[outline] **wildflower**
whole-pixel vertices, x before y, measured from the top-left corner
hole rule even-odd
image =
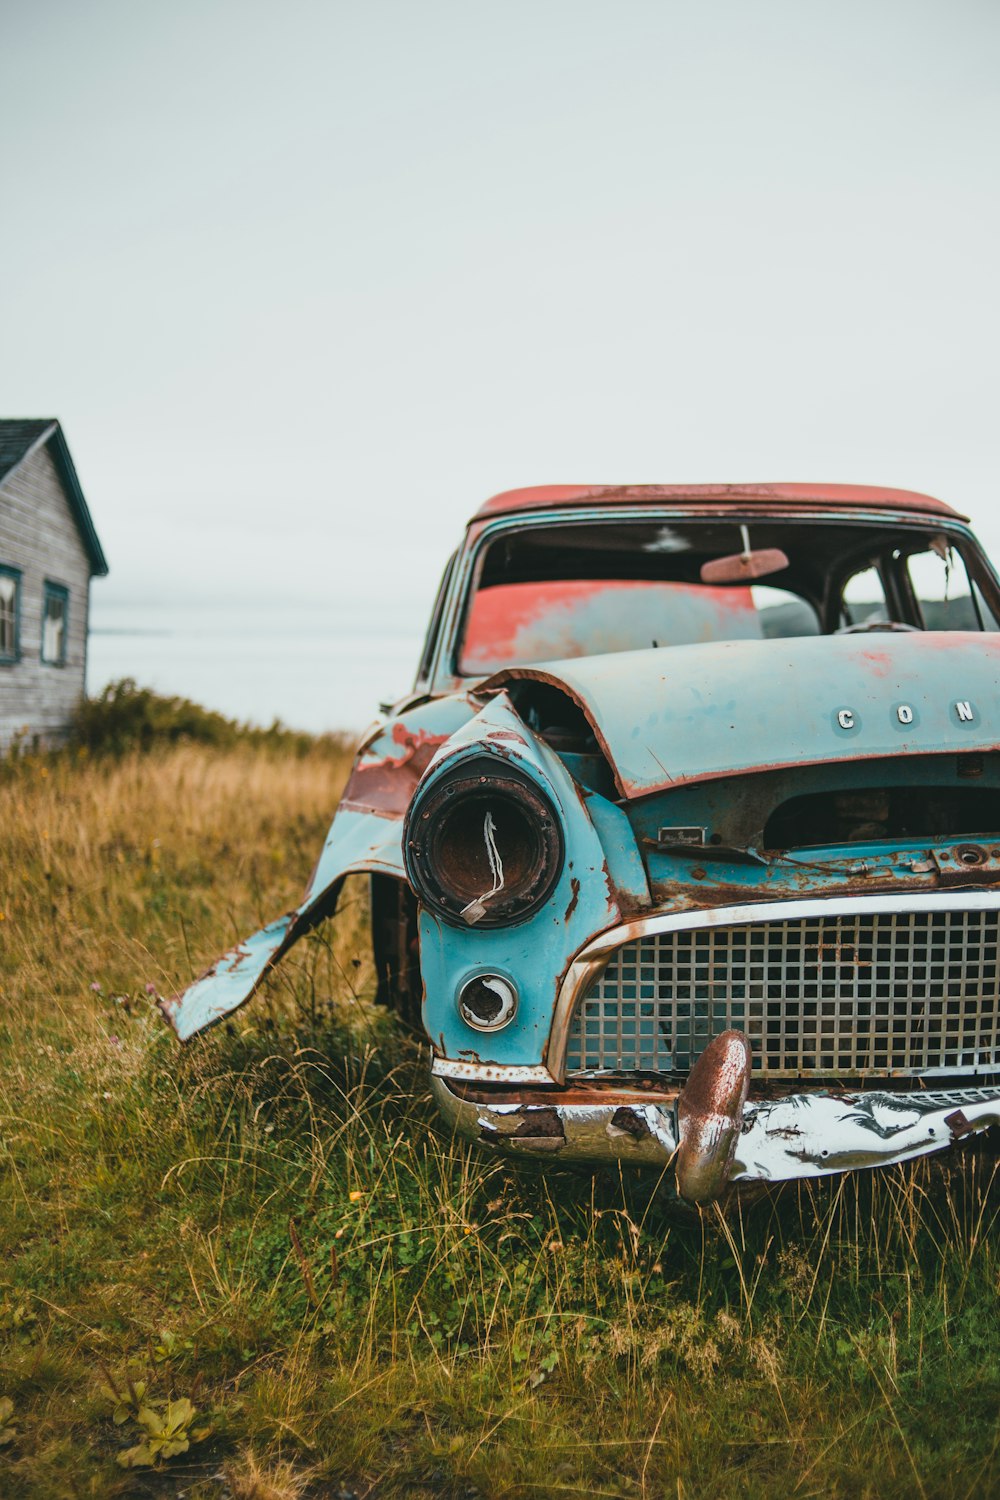
[[[151,982],[147,982],[144,987],[146,995],[155,996],[157,992],[156,985]]]
[[[362,1200],[364,1196],[363,1192],[359,1190],[354,1190],[349,1193],[349,1201],[353,1203]]]
[[[102,993],[102,987],[101,983],[97,981],[93,981],[90,985],[90,989],[93,993],[98,994]]]

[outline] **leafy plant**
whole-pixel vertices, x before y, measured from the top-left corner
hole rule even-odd
[[[147,1388],[145,1382],[133,1381],[127,1377],[122,1388],[118,1387],[109,1373],[105,1372],[103,1384],[104,1393],[114,1403],[113,1420],[116,1425],[122,1425],[131,1417],[135,1417],[142,1406]]]
[[[162,1329],[160,1336],[160,1341],[153,1346],[153,1358],[157,1364],[169,1362],[183,1353],[191,1352],[195,1346],[190,1338],[182,1340],[169,1329]]]
[[[12,1419],[14,1404],[10,1397],[0,1398],[0,1447],[6,1446],[12,1443],[16,1436],[15,1427]]]
[[[141,1405],[136,1413],[135,1420],[147,1435],[138,1444],[118,1454],[117,1463],[126,1468],[152,1466],[188,1451],[191,1443],[203,1440],[211,1430],[207,1427],[192,1429],[191,1425],[196,1415],[196,1410],[188,1397],[166,1402],[165,1409],[159,1411],[152,1405]]]
[[[190,1443],[203,1440],[211,1430],[207,1426],[191,1429],[197,1411],[189,1398],[160,1402],[146,1399],[147,1384],[126,1376],[121,1385],[104,1369],[102,1382],[105,1395],[114,1403],[113,1420],[117,1427],[131,1420],[144,1430],[145,1436],[138,1444],[118,1454],[118,1463],[124,1467],[152,1466],[188,1450]]]

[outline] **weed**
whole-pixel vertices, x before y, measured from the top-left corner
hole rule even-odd
[[[141,1403],[134,1415],[134,1421],[145,1433],[139,1443],[117,1454],[117,1463],[124,1468],[151,1467],[188,1451],[191,1443],[203,1441],[209,1434],[209,1427],[197,1428],[191,1427],[197,1412],[188,1398],[168,1401],[161,1407]]]

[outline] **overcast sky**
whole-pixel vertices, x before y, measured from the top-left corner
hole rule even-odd
[[[1000,7],[995,0],[493,0],[237,3],[0,0],[0,269],[0,414],[61,417],[113,572],[95,588],[96,610],[133,602],[333,603],[361,635],[389,621],[420,633],[441,566],[469,513],[492,491],[538,482],[809,480],[880,483],[930,491],[969,511],[999,553],[998,478]]]

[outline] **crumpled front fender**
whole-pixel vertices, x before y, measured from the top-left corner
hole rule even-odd
[[[298,907],[271,922],[235,946],[213,964],[205,974],[178,996],[160,1000],[161,1009],[182,1042],[229,1014],[249,1000],[266,975],[298,940],[334,911],[346,875],[381,871],[403,878],[401,847],[401,823],[345,810],[336,817],[307,896]]]
[[[249,1001],[263,979],[297,941],[334,912],[344,879],[351,874],[384,873],[405,881],[401,846],[402,818],[418,782],[438,750],[476,711],[466,696],[456,696],[421,703],[397,717],[379,722],[363,739],[340,804],[301,904],[234,946],[182,994],[160,1000],[161,1009],[183,1042]]]

